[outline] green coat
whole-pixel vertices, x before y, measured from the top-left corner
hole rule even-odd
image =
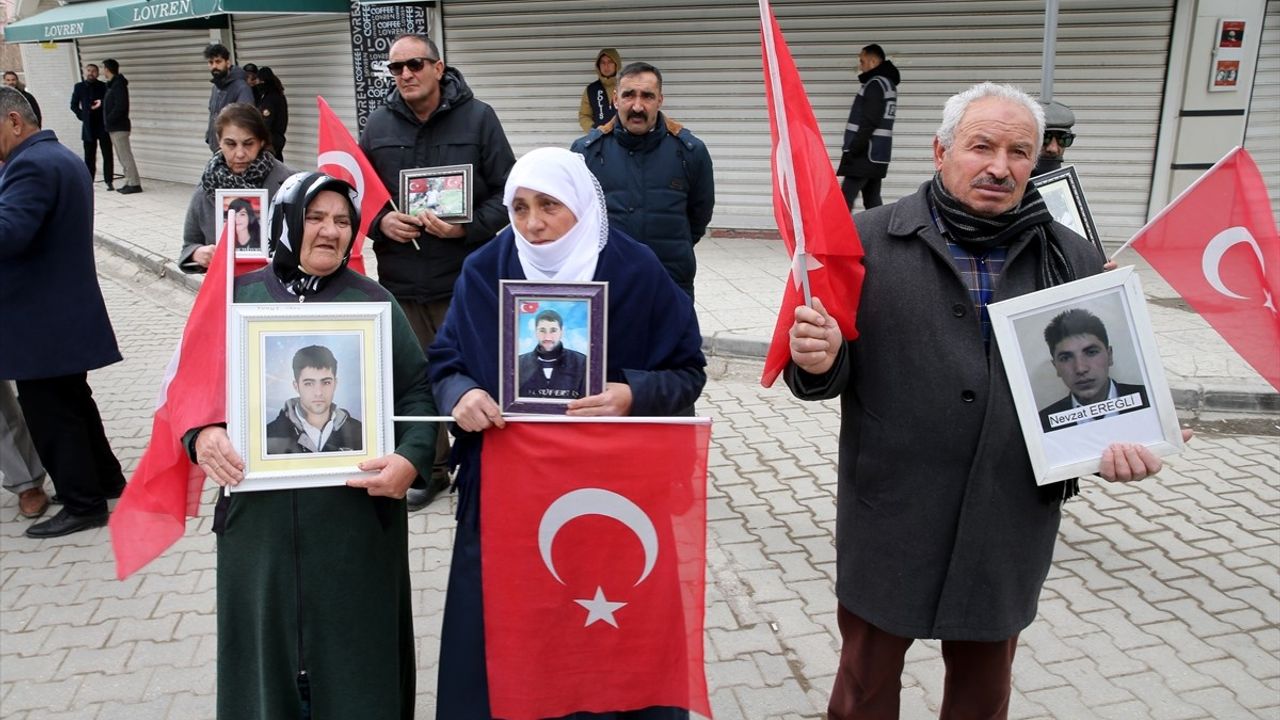
[[[415,658],[407,543],[407,523],[405,501],[371,497],[364,490],[346,487],[237,493],[220,501],[215,524],[217,529],[218,717],[222,720],[292,720],[303,717],[297,676],[307,670],[313,720],[397,720],[413,717],[415,696]],[[392,360],[395,414],[436,415],[427,377],[425,357],[401,309],[381,285],[346,269],[308,302],[391,302],[392,311]],[[396,452],[410,460],[422,473],[429,472],[434,454],[436,424],[403,423],[396,426]],[[294,301],[268,269],[237,278],[235,301],[259,303]]]

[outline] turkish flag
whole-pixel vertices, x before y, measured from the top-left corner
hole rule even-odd
[[[1189,304],[1271,385],[1280,391],[1280,319],[1276,304],[1280,294],[1280,240],[1263,178],[1249,153],[1238,146],[1211,168],[1132,238],[1130,243]]]
[[[760,0],[764,76],[772,139],[773,203],[776,222],[792,260],[792,267],[760,383],[769,388],[790,360],[789,330],[794,321],[794,308],[807,303],[801,279],[806,269],[811,296],[820,298],[828,312],[837,322],[845,339],[856,338],[856,313],[863,278],[862,247],[848,208],[845,204],[805,89],[767,0]]]
[[[480,519],[486,653],[492,715],[513,720],[557,717],[576,712],[628,711],[653,706],[679,707],[710,716],[703,656],[704,577],[706,557],[706,462],[710,428],[709,424],[510,422],[504,429],[486,431],[483,445]]]
[[[354,239],[354,244],[348,266],[364,275],[363,242],[374,219],[391,200],[391,196],[355,140],[345,126],[322,97],[317,95],[319,111],[317,170],[351,183],[357,191],[361,222]]]
[[[181,438],[188,430],[226,421],[226,339],[228,234],[235,224],[228,219],[184,328],[180,343],[165,371],[154,416],[150,441],[108,522],[118,579],[122,580],[160,555],[184,534],[186,518],[197,516],[205,473],[189,459]],[[236,275],[256,268],[236,264]]]

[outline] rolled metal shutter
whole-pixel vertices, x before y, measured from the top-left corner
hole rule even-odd
[[[284,155],[286,164],[297,170],[314,170],[317,154],[318,114],[316,96],[321,95],[353,134],[356,128],[350,29],[350,21],[347,15],[314,14],[310,15],[246,15],[236,14],[232,21],[237,62],[271,67],[284,86],[289,105],[289,118]]]
[[[1276,220],[1280,224],[1280,0],[1267,0],[1261,43],[1245,134],[1245,146],[1257,163],[1267,185],[1269,197]]]
[[[617,47],[624,61],[646,60],[664,73],[665,111],[707,142],[715,164],[717,188],[714,227],[772,228],[768,117],[764,102],[757,3],[752,0],[701,0],[694,6],[667,0],[635,5],[582,0],[448,0],[443,4],[445,51],[448,62],[462,71],[478,97],[494,106],[517,153],[542,145],[566,145],[580,134],[575,117],[583,87],[594,79],[592,61],[600,47]],[[805,83],[833,163],[837,161],[848,108],[857,89],[857,54],[863,45],[879,42],[902,72],[892,163],[883,189],[887,201],[910,193],[933,172],[931,139],[947,97],[982,79],[1015,83],[1036,93],[1040,77],[1044,3],[1040,0],[905,0],[893,3],[775,0],[772,4]],[[1066,158],[1078,169],[1102,236],[1114,244],[1125,239],[1145,221],[1173,13],[1173,0],[1064,0],[1059,17],[1055,98],[1076,110],[1079,139]]]
[[[210,40],[208,30],[147,30],[77,40],[82,65],[91,61],[99,65],[105,58],[115,58],[120,64],[122,73],[129,81],[131,131],[130,142],[142,177],[194,184],[211,155],[204,138],[208,117],[208,103],[211,85],[209,71],[201,53]]]

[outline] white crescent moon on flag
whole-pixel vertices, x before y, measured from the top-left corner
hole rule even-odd
[[[1202,270],[1205,277],[1214,290],[1227,297],[1243,300],[1250,299],[1232,291],[1223,284],[1220,274],[1220,263],[1227,250],[1237,244],[1246,243],[1251,246],[1264,273],[1265,267],[1262,252],[1256,240],[1245,227],[1233,226],[1218,233],[1207,245],[1202,257]]]
[[[337,150],[332,150],[319,155],[317,159],[317,167],[322,170],[327,165],[336,165],[348,171],[352,177],[358,198],[362,201],[364,192],[364,178],[359,166],[354,157],[348,152]]]
[[[655,565],[658,552],[658,542],[656,530],[652,522],[640,507],[626,497],[614,492],[597,488],[584,488],[569,492],[556,499],[543,514],[538,528],[538,541],[540,553],[545,565],[558,582],[565,584],[554,566],[551,551],[555,536],[564,525],[576,518],[588,515],[599,515],[617,520],[633,532],[641,542],[645,556],[644,568],[635,585],[639,585],[651,572]]]

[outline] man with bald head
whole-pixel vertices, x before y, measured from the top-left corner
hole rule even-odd
[[[897,718],[904,654],[915,638],[940,638],[946,669],[941,718],[1006,718],[1017,635],[1035,618],[1039,592],[1048,572],[1064,499],[1075,493],[1075,481],[1037,487],[1023,439],[1007,377],[992,339],[987,304],[1100,272],[1101,259],[1086,241],[1056,224],[1029,180],[1044,133],[1043,110],[1017,88],[984,82],[948,99],[934,142],[935,175],[904,199],[854,216],[867,268],[858,313],[858,337],[847,344],[822,302],[853,302],[854,298],[814,298],[813,307],[797,307],[791,333],[791,362],[784,374],[793,392],[802,399],[841,398],[842,419],[836,526],[838,622],[842,637],[841,657],[828,711],[831,719]],[[1107,481],[1137,481],[1160,470],[1160,461],[1141,445],[1115,444],[1104,452],[1100,473]]]

